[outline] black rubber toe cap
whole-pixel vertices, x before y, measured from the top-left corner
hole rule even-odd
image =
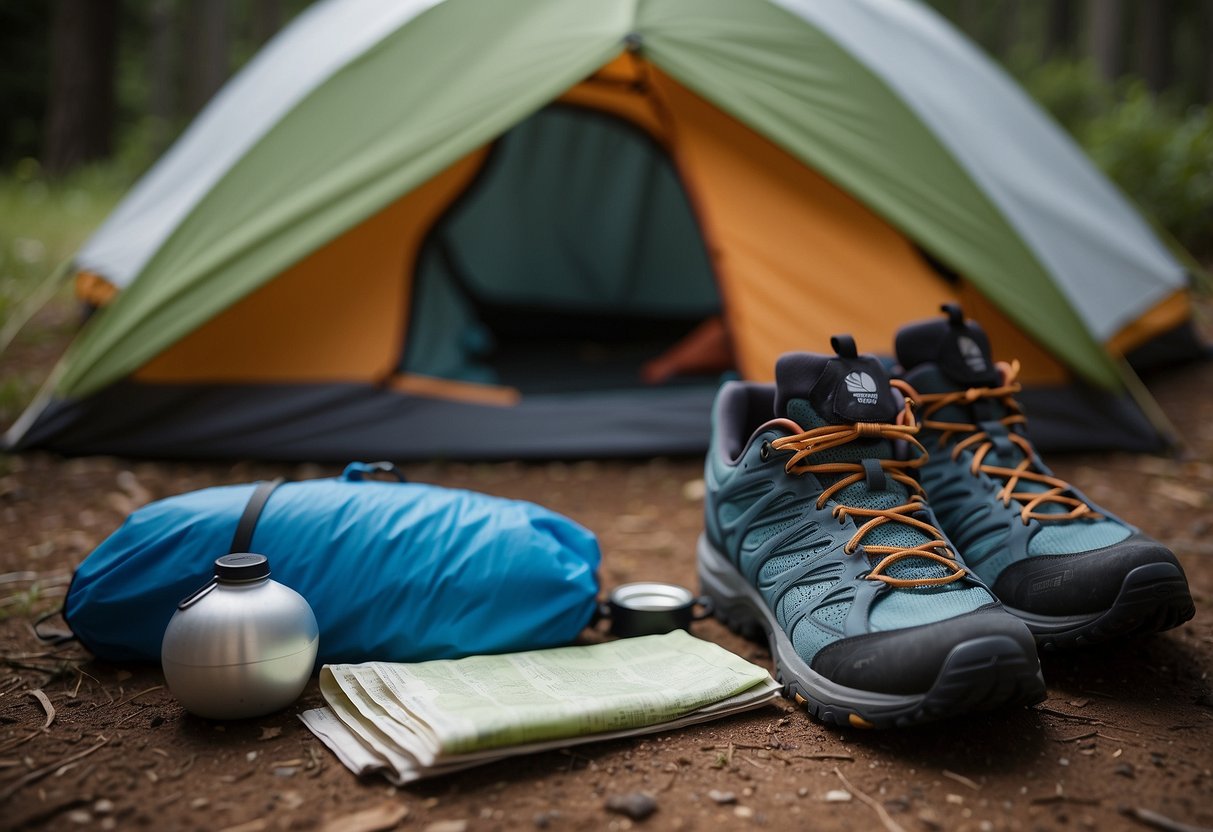
[[[1033,636],[1024,623],[1004,611],[1000,606],[991,604],[968,614],[926,625],[847,638],[827,646],[816,655],[811,664],[813,670],[840,685],[873,692],[904,695],[924,693],[931,689],[950,653],[960,644],[989,636],[1008,636],[1023,649],[1025,656],[1038,668]]]
[[[992,587],[995,595],[1005,604],[1015,609],[1040,615],[1059,616],[1090,614],[1108,609],[1115,601],[1127,575],[1138,567],[1161,563],[1172,564],[1183,576],[1183,571],[1173,553],[1157,541],[1139,533],[1111,546],[1082,553],[1030,557],[1012,564],[1001,573]]]

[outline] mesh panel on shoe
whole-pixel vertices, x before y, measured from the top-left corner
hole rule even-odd
[[[838,583],[838,578],[793,586],[780,599],[776,614],[783,625],[805,606],[810,606]]]
[[[832,547],[835,543],[830,540],[823,540],[819,545],[791,554],[774,557],[764,563],[759,573],[759,579],[765,582],[772,580],[787,570],[795,567],[816,555]]]
[[[840,638],[837,634],[825,630],[814,623],[809,617],[804,617],[797,625],[791,634],[791,640],[796,651],[807,663],[812,661],[813,657],[822,649]]]
[[[875,602],[869,620],[873,631],[885,631],[938,622],[974,611],[992,600],[983,588],[972,586],[949,591],[950,585],[942,587],[919,587],[900,592],[886,593]]]
[[[852,603],[848,601],[830,604],[813,611],[810,617],[827,626],[841,631],[848,611]]]
[[[1064,523],[1051,522],[1043,527],[1029,542],[1028,551],[1029,555],[1072,554],[1094,550],[1118,543],[1130,536],[1130,530],[1119,522],[1105,519],[1097,521],[1074,520]]]

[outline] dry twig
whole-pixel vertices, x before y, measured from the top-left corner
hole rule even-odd
[[[99,742],[89,748],[53,763],[30,772],[0,791],[0,803],[7,800],[23,787],[39,780],[66,765],[94,753],[108,743],[108,739],[102,736]]]
[[[22,737],[16,738],[1,746],[0,747],[0,753],[3,753],[24,743],[42,734],[42,730],[38,729]]]
[[[163,688],[164,684],[159,684],[143,690],[128,697],[116,703],[117,707],[133,701],[146,694]]]
[[[886,829],[890,832],[905,832],[904,828],[897,824],[889,814],[883,805],[852,785],[836,766],[833,771],[848,791],[875,811]]]
[[[1035,709],[1039,712],[1053,716],[1083,722],[1092,725],[1102,725],[1107,724],[1096,718],[1073,714],[1042,705],[1038,705]]]
[[[980,785],[969,778],[954,772],[947,770],[943,770],[942,775],[959,783],[975,791],[980,791]]]
[[[1207,827],[1198,827],[1178,822],[1151,810],[1135,807],[1122,806],[1118,810],[1124,815],[1149,826],[1169,832],[1208,832]]]
[[[1056,739],[1057,742],[1062,743],[1074,742],[1099,736],[1099,732],[1095,731],[1091,731],[1070,737]]]

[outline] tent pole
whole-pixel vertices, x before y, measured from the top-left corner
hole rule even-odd
[[[1117,362],[1128,393],[1152,425],[1161,435],[1174,455],[1178,457],[1185,453],[1187,446],[1179,432],[1127,360],[1122,357]]]
[[[24,299],[12,316],[0,329],[0,354],[3,354],[29,321],[52,299],[73,267],[73,261],[69,259],[58,266]]]

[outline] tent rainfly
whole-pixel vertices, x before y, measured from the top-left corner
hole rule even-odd
[[[706,447],[710,398],[723,375],[769,380],[781,352],[824,349],[832,333],[851,332],[863,350],[888,353],[896,327],[957,299],[989,331],[997,358],[1020,358],[1031,430],[1044,447],[1156,447],[1161,435],[1127,391],[1128,362],[1193,347],[1186,272],[1123,197],[1012,81],[930,9],[907,0],[326,0],[305,11],[227,85],[75,256],[78,291],[97,308],[37,401],[8,432],[9,447],[147,456],[291,459],[572,457],[692,452]]]

